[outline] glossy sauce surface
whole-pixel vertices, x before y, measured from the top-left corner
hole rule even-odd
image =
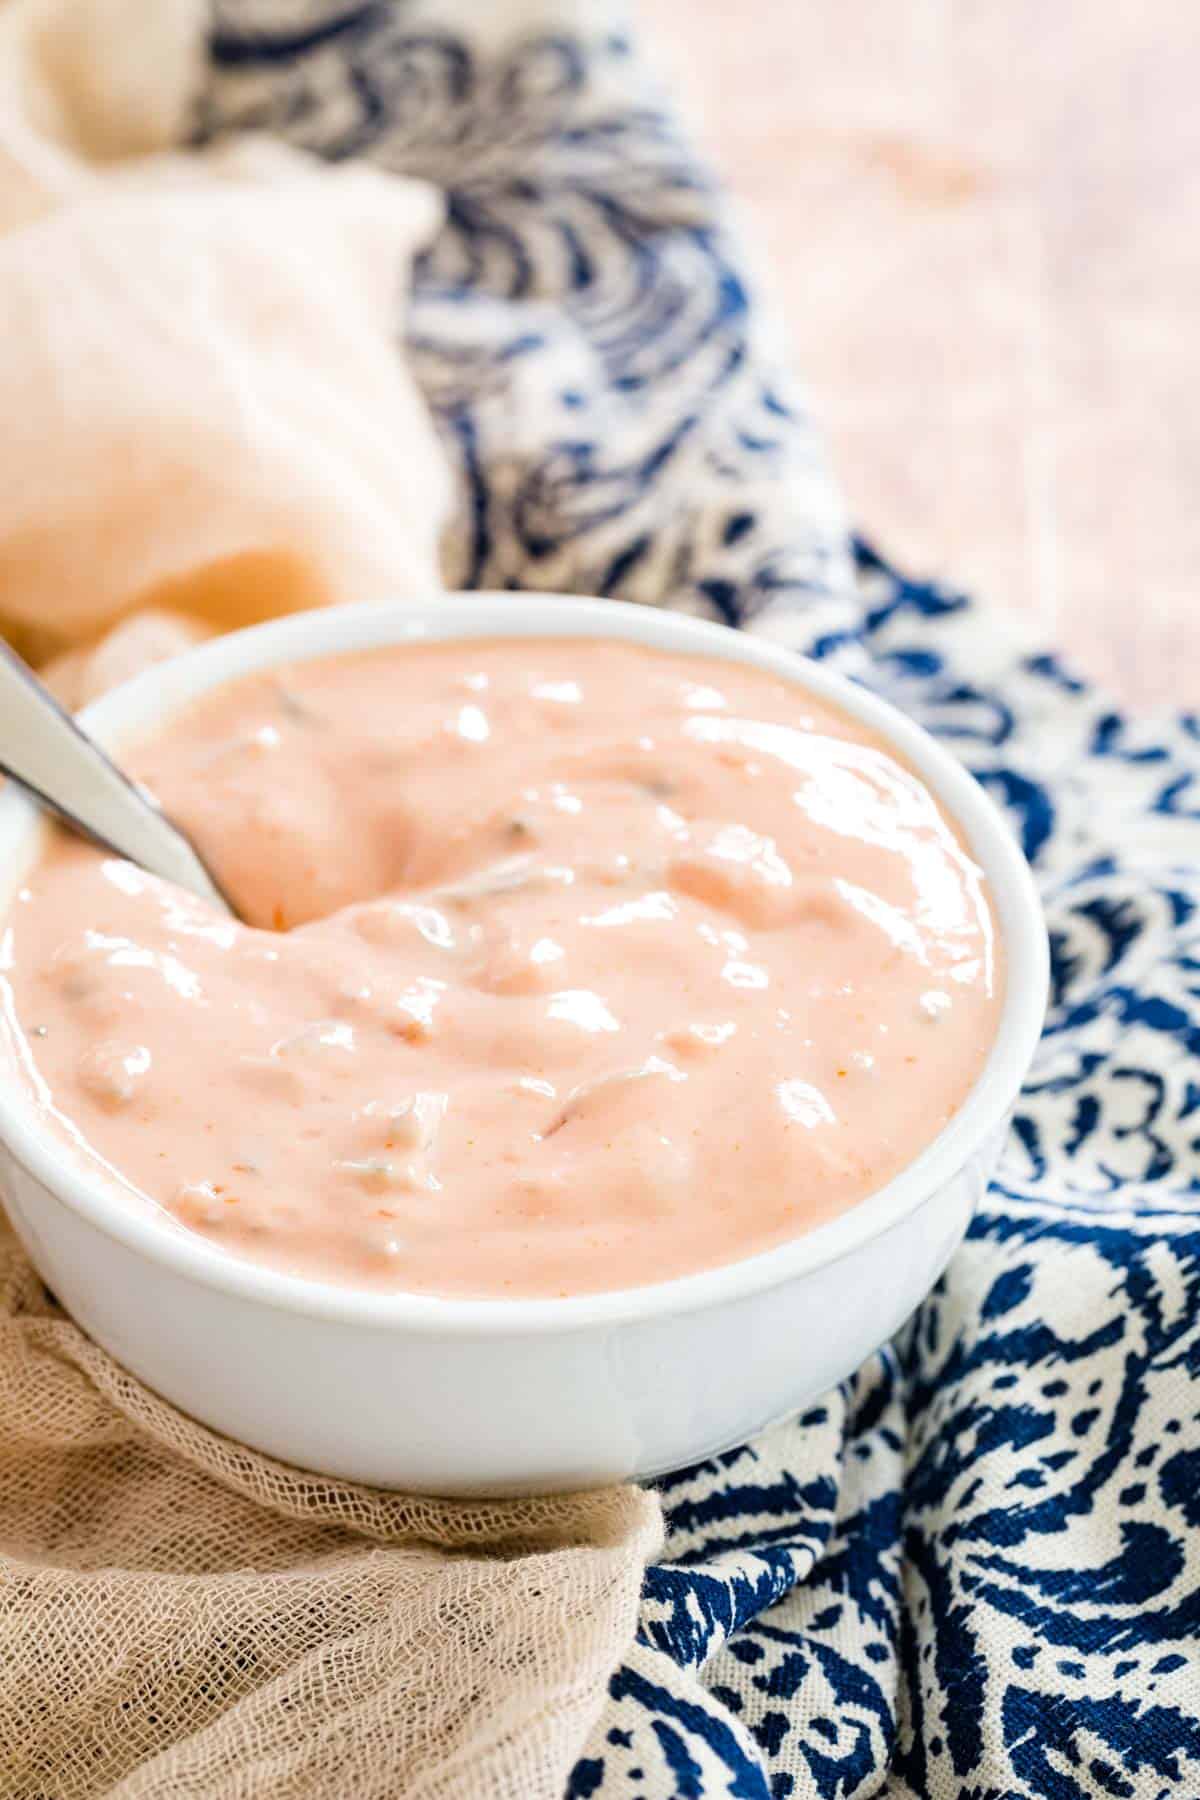
[[[191,832],[255,926],[237,925],[123,862],[59,835],[13,903],[0,943],[0,988],[11,1055],[60,1133],[123,1182],[129,1205],[154,1203],[231,1253],[341,1284],[461,1296],[560,1295],[638,1285],[738,1259],[802,1232],[879,1188],[935,1137],[982,1069],[998,1020],[1003,970],[980,872],[922,783],[849,718],[760,670],[596,640],[506,640],[406,647],[297,665],[218,690],[124,760]]]

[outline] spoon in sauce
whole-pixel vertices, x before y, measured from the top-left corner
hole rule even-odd
[[[170,820],[147,790],[133,783],[81,729],[22,660],[0,642],[0,768],[77,833],[159,877],[168,880],[236,916],[236,911],[184,831]]]

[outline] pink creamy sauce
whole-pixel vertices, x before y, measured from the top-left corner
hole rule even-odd
[[[606,641],[452,642],[300,664],[218,690],[126,759],[192,833],[257,929],[240,925],[122,861],[58,835],[18,896],[0,943],[0,982],[10,1045],[46,1116],[84,1159],[229,1253],[342,1285],[465,1296],[564,1295],[647,1283],[735,1260],[800,1234],[879,1188],[935,1137],[975,1081],[995,1035],[1002,984],[999,947],[980,872],[924,784],[849,718],[761,671]]]

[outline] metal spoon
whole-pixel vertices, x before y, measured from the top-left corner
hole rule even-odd
[[[233,914],[235,910],[183,830],[172,822],[145,789],[135,785],[81,729],[19,657],[0,642],[0,768],[81,835]]]

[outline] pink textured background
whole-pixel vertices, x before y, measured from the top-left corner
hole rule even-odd
[[[856,522],[911,573],[939,575],[1027,614],[1134,705],[1200,704],[1200,390],[1200,6],[1189,0],[816,0],[643,0],[642,16],[715,164],[742,200],[783,299],[799,368],[826,433]]]

